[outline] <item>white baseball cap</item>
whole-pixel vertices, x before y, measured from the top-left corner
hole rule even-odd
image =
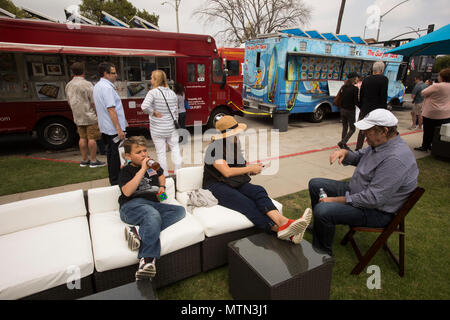
[[[367,130],[375,126],[379,126],[390,127],[397,126],[398,120],[393,113],[388,110],[384,109],[377,109],[372,111],[363,119],[355,123],[355,127],[361,130]]]

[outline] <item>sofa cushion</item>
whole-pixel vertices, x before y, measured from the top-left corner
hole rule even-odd
[[[6,204],[0,206],[0,235],[3,235],[63,220],[82,216],[86,216],[86,208],[83,195],[83,190],[79,190],[63,193],[19,201]]]
[[[137,257],[138,252],[129,250],[124,235],[125,222],[121,222],[118,205],[116,210],[101,211],[108,207],[114,208],[120,193],[119,189],[116,185],[116,189],[109,187],[88,190],[88,196],[90,212],[93,208],[95,213],[90,215],[90,225],[95,265],[97,271],[102,272],[135,264],[138,262]],[[200,242],[204,240],[204,233],[201,225],[193,218],[188,214],[184,219],[170,226],[161,232],[160,236],[161,246],[161,256],[192,245]],[[168,204],[180,205],[177,201],[173,199],[174,191],[174,186],[173,179],[168,178],[167,181],[167,190],[170,194],[166,200]],[[103,202],[102,206],[97,202]],[[92,198],[100,195],[100,197]]]
[[[78,276],[83,278],[93,273],[94,266],[87,217],[76,217],[57,222],[0,236],[0,250],[1,254],[0,273],[0,299],[18,299],[24,297],[71,282]]]
[[[113,186],[89,189],[88,192],[88,205],[90,214],[93,215],[100,213],[115,211],[119,211],[119,206],[118,199],[121,194],[120,188],[117,184]],[[175,186],[174,182],[172,178],[166,178],[166,193],[168,197],[168,200],[175,199]],[[115,198],[115,201],[111,200]]]
[[[196,167],[187,167],[177,170],[176,175],[177,179],[176,180],[176,190],[179,192],[186,192],[196,190],[202,188],[203,176],[203,166],[198,166]]]
[[[201,224],[207,237],[210,237],[223,234],[229,232],[231,232],[253,227],[254,225],[246,216],[234,210],[218,205],[210,207],[202,207],[194,208],[191,213]],[[186,204],[188,200],[188,192],[177,192],[177,199],[186,209]],[[272,199],[274,204],[282,214],[282,204]]]

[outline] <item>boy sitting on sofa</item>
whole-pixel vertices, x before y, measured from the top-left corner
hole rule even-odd
[[[146,145],[146,139],[142,136],[134,136],[124,140],[124,146],[125,156],[129,163],[121,169],[119,177],[119,186],[122,194],[119,198],[120,210],[120,217],[122,221],[133,226],[125,228],[125,237],[128,242],[128,247],[132,250],[139,250],[138,257],[140,261],[138,269],[136,273],[136,280],[145,279],[152,279],[156,274],[155,259],[160,259],[161,246],[159,237],[162,230],[179,221],[185,217],[185,209],[181,206],[167,204],[161,203],[157,195],[165,191],[165,178],[162,168],[155,170],[148,165],[149,157]],[[139,233],[136,227],[134,226],[139,226]]]

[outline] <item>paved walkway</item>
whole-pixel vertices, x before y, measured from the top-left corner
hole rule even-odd
[[[329,164],[329,154],[337,148],[336,144],[340,139],[341,125],[337,116],[318,124],[315,124],[296,119],[290,120],[288,132],[279,133],[279,155],[270,154],[271,138],[267,144],[268,156],[258,158],[268,164],[268,170],[259,175],[252,177],[252,182],[263,185],[268,191],[269,195],[274,198],[306,189],[310,179],[316,177],[323,177],[340,180],[351,177],[355,168],[349,166],[345,167],[336,163],[332,165]],[[89,182],[27,192],[0,197],[0,204],[47,195],[81,189],[85,190],[109,185],[108,178]],[[250,135],[242,141],[248,156],[259,149],[254,139],[262,129],[271,129],[271,120],[247,116],[243,118],[236,117],[238,121],[247,123]],[[193,140],[190,145],[191,149],[185,146],[183,150],[183,166],[202,165],[199,161],[203,159],[202,152],[209,142],[210,135],[193,135]],[[409,111],[393,111],[399,120],[398,129],[403,138],[411,148],[421,145],[422,137],[422,131],[412,131],[408,129],[411,120]],[[79,154],[77,150],[67,152],[34,154],[35,157],[74,161],[79,161]],[[413,151],[417,159],[428,155],[428,153]],[[356,144],[357,133],[355,133],[349,143],[351,148]],[[155,156],[155,152],[153,144],[149,142],[150,155]],[[168,156],[169,168],[173,168],[169,151]],[[277,171],[276,174],[264,174],[272,171]],[[194,142],[200,143],[194,148]],[[257,159],[250,159],[247,155],[247,160],[251,161]]]

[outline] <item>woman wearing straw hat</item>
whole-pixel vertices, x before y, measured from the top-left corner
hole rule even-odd
[[[247,165],[242,153],[237,135],[245,131],[246,125],[238,122],[231,116],[224,116],[216,122],[216,129],[221,133],[213,137],[211,143],[206,150],[203,180],[203,188],[210,190],[217,199],[220,205],[244,214],[255,226],[263,230],[276,232],[279,239],[293,242],[297,244],[301,242],[305,230],[310,222],[312,214],[311,209],[307,208],[301,218],[295,220],[284,217],[277,209],[262,186],[251,184],[249,176],[259,174],[263,168],[262,164]]]

